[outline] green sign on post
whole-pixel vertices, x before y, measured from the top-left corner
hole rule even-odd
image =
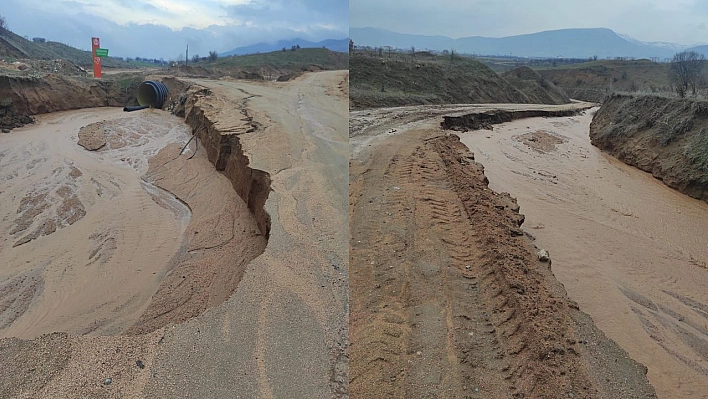
[[[98,48],[96,50],[96,56],[99,57],[107,57],[108,55],[108,49]]]

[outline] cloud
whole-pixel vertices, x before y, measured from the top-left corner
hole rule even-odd
[[[9,27],[18,34],[66,43],[82,49],[90,49],[90,37],[100,36],[102,46],[110,49],[110,55],[126,57],[140,57],[173,59],[184,54],[185,46],[190,45],[190,54],[206,55],[211,50],[222,52],[238,47],[266,41],[273,42],[280,40],[300,38],[315,41],[333,38],[340,39],[348,36],[348,1],[298,0],[134,0],[127,2],[120,0],[66,0],[54,3],[43,0],[1,0],[0,5],[0,14],[6,17]]]

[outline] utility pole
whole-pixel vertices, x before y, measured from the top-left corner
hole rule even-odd
[[[185,66],[189,65],[188,64],[188,63],[189,55],[188,57],[189,51],[189,46],[187,45],[186,51]]]

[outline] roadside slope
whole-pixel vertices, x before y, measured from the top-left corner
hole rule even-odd
[[[655,96],[640,96],[612,95],[596,113],[590,126],[590,135],[592,144],[628,164],[649,172],[670,187],[694,198],[708,201],[708,102],[688,99],[672,99]]]

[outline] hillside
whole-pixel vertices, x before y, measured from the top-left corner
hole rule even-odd
[[[203,75],[226,75],[238,78],[273,79],[295,75],[310,71],[333,70],[344,70],[349,68],[349,57],[347,53],[336,52],[321,48],[302,48],[295,51],[275,51],[268,53],[264,53],[239,56],[220,57],[215,61],[201,61],[194,63],[190,62],[190,66],[198,68],[204,71]]]
[[[425,104],[478,103],[528,103],[535,102],[542,98],[558,103],[557,94],[553,95],[546,93],[546,89],[539,85],[533,89],[536,93],[531,95],[532,99],[482,63],[468,57],[438,57],[425,53],[418,53],[415,59],[394,54],[392,58],[374,56],[358,53],[351,58],[350,71],[350,107],[354,109],[363,108]],[[519,81],[518,86],[523,89],[527,84]]]
[[[590,29],[563,29],[497,38],[475,36],[455,39],[443,36],[428,36],[405,34],[374,28],[350,28],[350,36],[357,46],[391,46],[408,50],[412,46],[434,50],[455,49],[460,53],[483,55],[509,55],[525,57],[544,57],[585,58],[596,56],[603,58],[609,57],[662,58],[672,57],[675,51],[665,47],[626,39],[609,29],[600,28]]]
[[[529,67],[523,66],[507,72],[502,75],[506,81],[526,96],[528,103],[547,104],[562,104],[571,102],[569,97],[560,89],[551,82],[544,78]]]
[[[617,91],[622,92],[671,93],[671,85],[668,77],[669,63],[657,63],[644,59],[627,61],[601,60],[546,69],[537,69],[538,74],[562,89],[572,98],[581,100],[601,102],[607,95]]]
[[[61,43],[48,41],[44,43],[36,43],[7,30],[0,33],[0,59],[11,60],[29,59],[38,60],[54,60],[61,59],[89,69],[92,65],[92,57],[91,52],[77,49]],[[103,67],[128,68],[132,68],[134,65],[117,58],[111,57],[107,57],[102,60]]]
[[[686,99],[675,99],[653,96],[612,95],[602,106],[594,116],[590,129],[590,137],[593,145],[629,164],[651,173],[667,185],[685,194],[708,202],[708,102]]]

